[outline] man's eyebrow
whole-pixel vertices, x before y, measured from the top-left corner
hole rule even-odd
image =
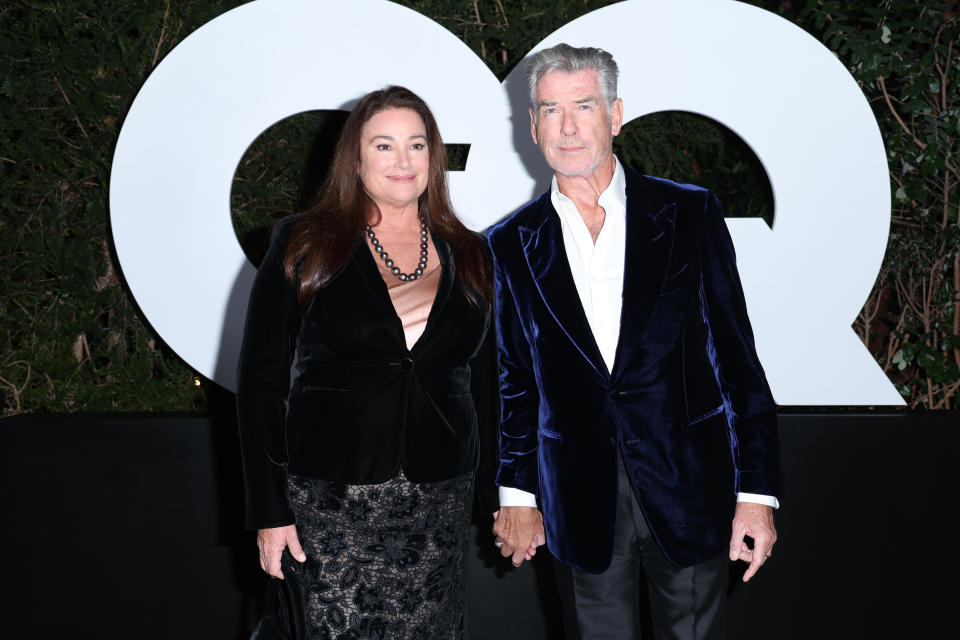
[[[574,104],[594,103],[599,104],[600,102],[599,98],[593,95],[589,95],[584,97],[573,100]],[[538,109],[544,107],[551,106],[555,106],[560,103],[557,101],[539,101],[537,104]]]

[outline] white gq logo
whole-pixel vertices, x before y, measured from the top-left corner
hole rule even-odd
[[[154,328],[181,357],[206,376],[231,390],[253,268],[241,251],[232,228],[229,202],[232,178],[245,149],[271,124],[305,110],[347,108],[362,94],[388,83],[405,85],[421,95],[434,110],[446,142],[471,144],[466,170],[450,174],[454,205],[472,228],[483,229],[546,188],[547,168],[529,139],[522,64],[502,84],[462,41],[421,14],[385,1],[258,0],[212,20],[177,46],[151,74],[131,107],[117,144],[111,179],[111,220],[118,256],[136,300]],[[878,126],[854,80],[829,50],[796,26],[764,10],[729,0],[634,0],[599,9],[562,27],[533,49],[563,42],[607,48],[621,66],[625,121],[663,110],[684,110],[709,116],[738,133],[760,157],[774,188],[776,219],[772,230],[756,219],[729,219],[761,357],[778,403],[790,405],[904,404],[850,327],[878,274],[890,224],[890,200],[885,153]],[[404,48],[398,52],[395,38],[376,34],[404,34]]]

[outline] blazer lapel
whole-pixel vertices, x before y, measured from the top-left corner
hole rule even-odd
[[[627,206],[625,258],[620,331],[614,365],[615,375],[626,366],[640,345],[644,332],[658,299],[670,261],[674,239],[676,203],[665,201],[646,181],[644,177],[625,167],[627,179]]]
[[[455,267],[449,243],[434,235],[432,238],[442,266],[442,270],[437,292],[431,307],[423,333],[413,346],[414,350],[428,342],[430,336],[441,316],[446,303],[449,299],[454,282],[456,278]]]
[[[353,258],[353,262],[357,267],[367,287],[369,293],[376,305],[383,319],[390,328],[391,332],[399,343],[405,346],[406,344],[401,321],[397,315],[389,296],[388,289],[380,273],[374,257],[366,245],[365,236],[359,243]]]
[[[540,201],[541,224],[535,228],[520,226],[519,231],[524,255],[539,292],[553,318],[583,356],[600,375],[605,377],[609,375],[580,301],[566,254],[560,221],[547,193]]]
[[[360,243],[353,259],[359,270],[368,290],[383,318],[387,323],[398,342],[406,348],[406,341],[402,323],[391,300],[387,286],[381,275],[375,258],[366,245],[366,237]],[[450,296],[455,277],[455,269],[449,244],[434,235],[433,240],[442,268],[438,289],[430,310],[423,334],[413,346],[414,349],[426,342],[431,331]]]

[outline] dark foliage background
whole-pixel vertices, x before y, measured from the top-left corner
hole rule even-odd
[[[118,275],[111,250],[107,206],[107,184],[113,147],[125,114],[141,84],[165,54],[192,31],[242,2],[173,0],[37,1],[4,3],[0,11],[0,376],[5,412],[205,411],[213,385],[188,368],[155,334],[137,310]],[[854,75],[874,108],[887,144],[895,211],[890,243],[880,277],[854,326],[911,406],[954,409],[960,384],[960,219],[960,159],[960,101],[956,84],[960,67],[960,20],[956,1],[889,0],[882,3],[760,0],[752,2],[798,23],[833,49]],[[730,215],[772,217],[771,196],[764,172],[748,147],[721,125],[691,114],[661,113],[631,123],[618,140],[617,152],[629,163],[645,172],[712,187],[721,195]],[[233,197],[235,229],[247,253],[255,259],[270,221],[307,203],[343,115],[315,111],[284,120],[263,133],[245,155],[236,176]],[[612,2],[600,0],[428,0],[401,2],[442,24],[478,53],[501,80],[537,41],[570,20]]]

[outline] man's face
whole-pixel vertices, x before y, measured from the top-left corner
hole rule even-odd
[[[536,86],[536,113],[531,109],[531,133],[549,165],[556,173],[570,177],[589,177],[612,153],[612,138],[620,132],[622,120],[622,101],[617,98],[609,110],[604,100],[596,70],[590,69],[574,73],[559,71],[550,72],[541,77]]]

